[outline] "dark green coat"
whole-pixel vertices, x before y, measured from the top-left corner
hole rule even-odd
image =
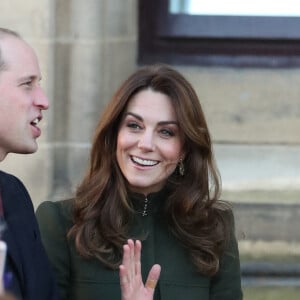
[[[158,208],[163,201],[162,195],[154,194],[148,196],[146,215],[143,216],[144,204],[144,199],[137,199],[133,200],[139,211],[131,233],[134,238],[144,233],[148,236],[142,243],[142,271],[145,279],[151,266],[155,263],[161,264],[162,269],[160,279],[156,289],[155,300],[237,300],[242,299],[239,258],[236,240],[234,239],[221,262],[221,268],[217,275],[211,278],[199,274],[191,263],[185,250],[167,229],[165,221]],[[66,234],[71,226],[71,200],[57,202],[46,201],[40,205],[37,211],[37,216],[40,227],[43,242],[55,272],[61,295],[61,300],[121,300],[118,270],[113,271],[106,268],[96,259],[84,259],[77,254],[73,242],[66,238]]]

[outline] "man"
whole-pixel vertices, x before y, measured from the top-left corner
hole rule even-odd
[[[33,49],[16,33],[7,29],[0,28],[0,161],[4,160],[8,153],[34,153],[38,147],[36,140],[41,134],[38,124],[42,119],[42,111],[48,109],[49,104],[48,100],[40,86],[41,74],[37,57]],[[22,183],[14,176],[0,171],[0,217],[6,226],[2,234],[2,239],[7,245],[7,254],[4,275],[4,287],[19,299],[34,300],[49,300],[57,299],[55,286],[50,267],[40,238],[40,234],[36,220],[32,203],[29,195]]]

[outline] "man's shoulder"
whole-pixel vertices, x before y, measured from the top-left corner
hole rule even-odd
[[[2,179],[9,180],[13,180],[17,179],[17,177],[11,174],[4,171],[0,170],[0,178]]]
[[[33,209],[33,205],[29,194],[26,188],[19,178],[13,175],[2,171],[0,171],[0,187],[3,204],[4,210],[6,216],[17,213],[23,215],[34,212]]]
[[[8,184],[16,184],[20,185],[24,187],[24,186],[20,179],[14,175],[0,170],[0,186],[6,186]]]

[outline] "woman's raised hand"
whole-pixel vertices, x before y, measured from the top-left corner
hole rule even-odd
[[[161,267],[157,264],[153,265],[148,275],[145,285],[142,280],[141,269],[141,242],[137,240],[136,242],[130,239],[123,247],[123,259],[122,263],[119,268],[120,281],[122,297],[122,300],[152,300],[153,298],[155,288],[160,275]]]

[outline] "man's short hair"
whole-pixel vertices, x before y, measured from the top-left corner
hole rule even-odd
[[[0,26],[0,72],[5,69],[5,63],[1,54],[1,39],[6,36],[13,36],[17,38],[21,38],[21,37],[17,32],[6,28],[1,28]]]

